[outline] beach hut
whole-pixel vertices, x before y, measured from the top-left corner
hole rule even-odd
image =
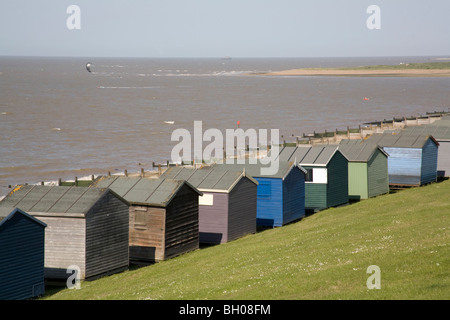
[[[372,143],[382,147],[387,154],[389,154],[388,161],[389,184],[392,186],[418,186],[436,181],[437,175],[437,164],[439,143],[430,135],[420,135],[397,133],[384,133],[370,136],[365,143]]]
[[[0,209],[0,300],[23,300],[43,295],[45,291],[44,278],[44,248],[45,230],[46,224],[17,208],[10,208],[4,207]]]
[[[129,204],[129,233],[130,261],[137,263],[143,263],[156,262],[168,259],[199,248],[198,221],[198,197],[203,194],[186,181],[161,178],[148,178],[117,176],[107,176],[98,178],[92,186],[104,188],[109,188],[124,198]]]
[[[450,177],[450,117],[443,117],[443,119],[435,121],[434,123],[429,125],[413,126],[409,126],[405,128],[402,132],[403,134],[412,135],[431,135],[439,144],[438,152],[437,171],[438,176],[443,177]]]
[[[284,162],[297,161],[307,172],[305,186],[305,206],[306,210],[312,212],[349,203],[348,190],[348,159],[339,151],[339,147],[335,145],[327,145],[325,146],[319,145],[317,146],[284,147],[280,150],[279,159],[280,162]]]
[[[49,279],[66,280],[73,273],[68,273],[68,266],[76,266],[79,271],[78,278],[82,280],[88,280],[127,269],[129,264],[128,247],[128,206],[123,199],[108,189],[84,187],[49,186],[37,186],[28,185],[15,188],[0,202],[0,208],[9,207],[19,208],[48,225],[45,231],[45,278]]]
[[[339,149],[348,160],[348,181],[349,199],[354,200],[366,199],[383,194],[389,193],[388,157],[388,155],[380,146],[365,143],[361,140],[353,140],[345,139],[340,142]]]
[[[245,171],[235,170],[222,170],[218,165],[204,167],[200,169],[195,169],[184,167],[171,167],[166,170],[162,176],[167,178],[185,180],[194,186],[204,194],[199,197],[199,239],[200,243],[214,244],[224,243],[238,238],[248,234],[256,232],[257,194],[257,181],[245,173]]]
[[[229,170],[229,169],[238,170],[245,170],[245,174],[252,177],[258,182],[257,193],[257,225],[271,227],[279,227],[294,221],[302,219],[305,215],[305,177],[306,171],[296,163],[283,162],[278,164],[278,169],[276,173],[272,174],[264,174],[261,169],[265,166],[261,164],[217,164],[218,169]]]

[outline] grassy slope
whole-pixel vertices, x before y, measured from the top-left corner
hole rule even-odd
[[[150,266],[128,271],[90,282],[83,282],[81,290],[65,290],[43,297],[54,299],[272,299],[450,299],[450,233],[449,228],[450,216],[450,180],[424,187],[407,190],[363,201],[349,206],[321,211],[298,222],[279,228],[268,230],[221,245],[198,250],[173,259]],[[367,290],[366,282],[370,275],[365,272],[370,265],[378,265],[381,269],[381,290]]]

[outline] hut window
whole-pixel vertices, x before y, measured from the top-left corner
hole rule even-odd
[[[314,168],[313,171],[313,182],[316,183],[327,183],[327,169],[325,168]]]
[[[146,229],[147,225],[147,212],[143,211],[135,211],[135,218],[134,225],[135,229]]]
[[[320,183],[324,184],[328,183],[327,173],[327,169],[325,168],[314,168],[310,169],[306,169],[307,173],[305,178],[305,182],[314,183]]]
[[[308,182],[312,182],[313,180],[313,169],[306,169],[307,173],[306,174],[305,181]]]
[[[214,195],[212,194],[203,194],[203,196],[199,196],[199,205],[202,205],[213,206]]]
[[[260,181],[258,187],[258,199],[270,199],[271,197],[271,183],[269,182]]]

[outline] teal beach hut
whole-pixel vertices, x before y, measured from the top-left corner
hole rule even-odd
[[[295,161],[307,171],[305,183],[305,210],[311,212],[349,203],[348,188],[348,159],[339,151],[339,147],[335,145],[327,145],[325,146],[309,146],[287,147],[282,148],[279,155],[280,162],[288,162]]]

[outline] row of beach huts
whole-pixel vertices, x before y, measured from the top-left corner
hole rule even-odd
[[[46,282],[52,280],[66,281],[71,274],[68,270],[69,266],[77,266],[81,272],[77,276],[84,281],[126,270],[132,263],[152,263],[168,259],[199,248],[203,244],[221,244],[256,232],[258,227],[278,227],[302,219],[306,214],[327,208],[345,205],[354,200],[366,199],[388,193],[391,187],[418,186],[435,182],[439,176],[450,176],[450,118],[444,118],[431,124],[376,134],[365,139],[343,140],[337,145],[302,145],[281,147],[278,155],[279,167],[277,174],[261,175],[261,164],[210,164],[197,169],[190,166],[170,166],[158,177],[100,176],[89,187],[69,186],[22,185],[14,187],[0,203],[0,299],[25,299],[44,295]]]

